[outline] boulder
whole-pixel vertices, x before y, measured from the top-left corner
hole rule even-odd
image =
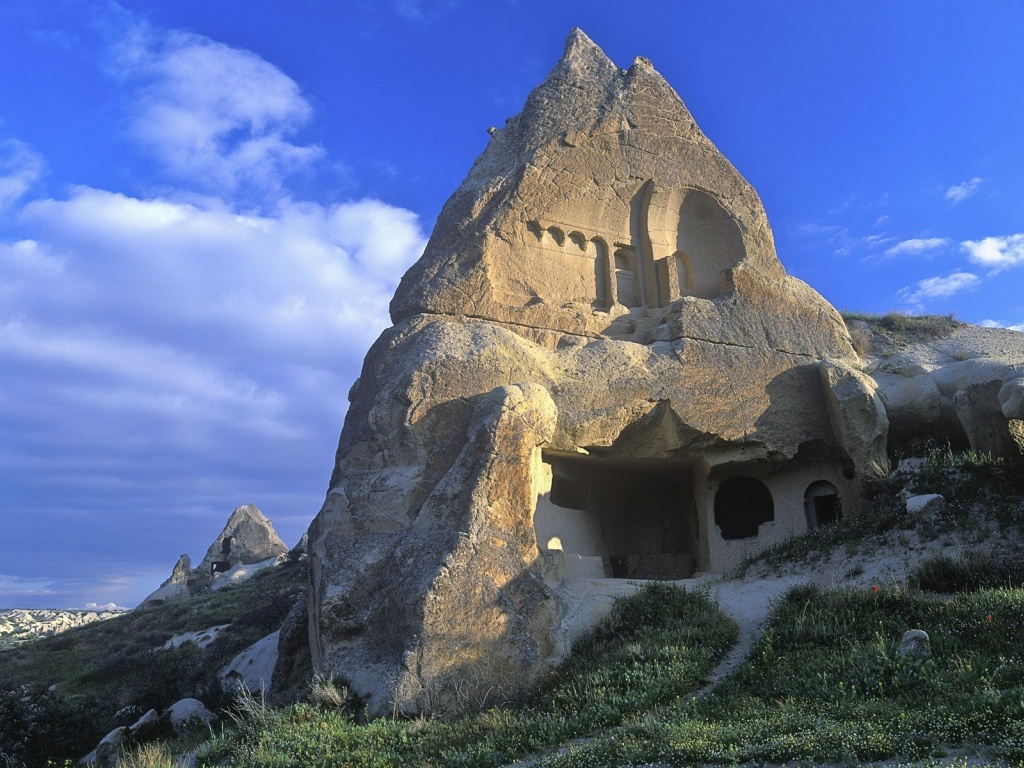
[[[901,639],[899,650],[900,656],[915,658],[926,658],[931,655],[930,640],[929,636],[925,631],[918,629],[905,631]]]
[[[93,753],[94,757],[93,764],[101,768],[115,765],[121,755],[122,745],[126,743],[130,737],[129,728],[122,726],[111,731],[100,741]]]
[[[280,631],[275,631],[241,652],[220,672],[224,687],[229,690],[245,689],[251,692],[262,692],[270,689],[274,670],[278,660],[278,647]]]
[[[756,193],[701,132],[680,98],[644,58],[621,71],[578,29],[570,35],[561,61],[492,141],[444,207],[422,258],[403,277],[390,308],[394,325],[374,343],[353,388],[325,503],[309,529],[309,641],[314,671],[346,680],[372,713],[454,713],[519,695],[564,656],[570,646],[569,595],[565,583],[577,577],[674,579],[733,568],[745,555],[858,509],[860,484],[880,471],[886,424],[872,383],[852,368],[857,359],[840,316],[818,293],[786,273],[776,255],[767,216]]]
[[[939,494],[921,494],[908,497],[906,501],[906,509],[911,515],[920,516],[926,516],[942,512],[946,506],[945,498]]]
[[[889,463],[887,455],[888,417],[876,383],[868,376],[858,371],[843,361],[828,359],[819,364],[826,397],[826,402],[833,429],[844,449],[855,465],[866,468],[877,478],[889,475]]]
[[[197,724],[208,724],[216,720],[216,715],[209,711],[202,702],[194,698],[184,698],[174,703],[167,709],[166,713],[174,730],[179,733],[187,732]]]
[[[136,742],[140,742],[150,740],[158,734],[160,727],[160,719],[159,715],[155,709],[150,709],[133,723],[129,728],[129,734],[132,740]]]
[[[999,390],[997,395],[1002,413],[1008,420],[1024,420],[1024,378],[1014,378],[1006,381]]]

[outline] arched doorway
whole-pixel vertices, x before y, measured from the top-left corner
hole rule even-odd
[[[770,492],[763,482],[752,477],[736,476],[723,481],[716,492],[714,499],[714,521],[724,539],[731,540],[757,537],[760,525],[774,520],[774,503]]]
[[[837,488],[828,481],[821,480],[810,484],[804,494],[804,506],[808,529],[813,530],[821,526],[835,522],[842,517],[841,500]]]

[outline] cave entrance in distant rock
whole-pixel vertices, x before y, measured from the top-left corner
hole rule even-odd
[[[808,529],[813,530],[823,525],[834,523],[842,517],[841,499],[837,488],[830,482],[822,480],[810,484],[804,494],[804,506]]]
[[[760,525],[774,520],[774,503],[771,493],[765,484],[756,478],[744,476],[734,476],[723,481],[716,492],[714,499],[714,523],[719,527],[723,539],[730,540],[753,538],[758,535]]]
[[[687,463],[676,460],[619,460],[578,455],[544,453],[545,471],[534,521],[539,546],[543,550],[561,552],[564,576],[575,577],[671,580],[689,578],[694,572],[698,531],[696,508],[692,492],[693,474]]]

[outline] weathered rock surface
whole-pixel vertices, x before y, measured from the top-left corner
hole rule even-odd
[[[621,71],[578,29],[570,36],[562,60],[489,146],[444,208],[422,258],[404,277],[391,306],[394,325],[373,345],[352,392],[327,498],[310,529],[310,648],[316,670],[346,680],[372,712],[455,712],[514,695],[531,684],[566,652],[565,562],[586,573],[625,578],[676,578],[731,567],[746,553],[856,510],[858,484],[882,466],[887,422],[873,383],[851,367],[856,360],[843,320],[821,296],[783,271],[759,197],[697,127],[682,101],[645,59]]]
[[[220,534],[209,547],[202,561],[193,573],[195,577],[201,578],[208,574],[212,575],[215,565],[217,571],[226,571],[237,564],[248,565],[263,562],[286,553],[289,549],[276,533],[271,522],[254,503],[237,507],[231,515]]]
[[[240,653],[221,671],[220,676],[227,690],[245,689],[253,693],[271,690],[272,677],[278,658],[278,647],[280,631],[278,630],[261,639]]]
[[[887,439],[889,422],[882,399],[879,395],[877,384],[869,377],[842,361],[826,360],[819,365],[826,396],[826,402],[833,430],[856,466],[869,467],[872,473],[880,477],[888,474]]]
[[[895,447],[910,445],[916,439],[929,439],[992,454],[1019,466],[1024,462],[1024,333],[1011,330],[963,325],[944,338],[910,344],[892,354],[871,358],[868,370],[884,397],[890,425],[890,444]]]
[[[297,701],[308,685],[313,675],[309,638],[309,615],[308,598],[309,594],[307,589],[289,612],[281,626],[278,645],[278,657],[271,676],[271,699],[278,702]]]

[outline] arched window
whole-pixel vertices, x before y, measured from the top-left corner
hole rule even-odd
[[[722,537],[727,540],[757,537],[760,524],[774,520],[774,504],[770,491],[761,481],[751,477],[737,476],[723,480],[716,492],[714,500],[714,520],[721,532]]]
[[[615,269],[616,293],[618,303],[628,307],[634,307],[639,306],[636,284],[635,268],[633,256],[630,252],[624,249],[616,250],[614,257]]]
[[[810,530],[835,522],[842,517],[841,500],[836,487],[830,482],[822,480],[810,484],[804,494],[804,507],[808,526]]]

